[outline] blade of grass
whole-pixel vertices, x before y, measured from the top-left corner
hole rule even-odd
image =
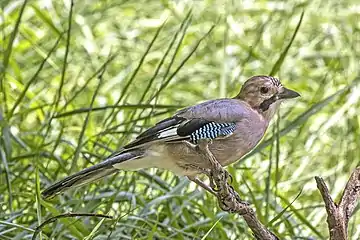
[[[80,151],[81,151],[83,139],[85,132],[87,126],[89,121],[90,115],[92,111],[93,105],[94,103],[100,88],[102,84],[103,79],[103,75],[106,69],[106,64],[103,69],[103,70],[98,78],[99,80],[99,82],[92,97],[90,104],[89,109],[85,118],[81,131],[79,136],[77,145],[72,162],[70,170],[72,172],[74,171],[76,166]]]
[[[10,36],[7,47],[4,53],[2,70],[0,74],[0,93],[2,93],[2,102],[4,109],[5,113],[7,113],[7,99],[5,87],[4,83],[7,69],[10,59],[14,42],[18,32],[22,17],[24,13],[25,8],[28,2],[29,1],[25,0],[21,6],[18,17],[15,23],[14,28]]]
[[[37,212],[38,224],[39,226],[42,222],[41,204],[40,201],[41,197],[40,188],[40,184],[39,171],[37,167],[36,166],[35,175],[35,182],[36,190],[35,188],[36,194],[36,208]],[[42,234],[40,231],[39,236],[39,240],[42,240]]]
[[[109,57],[91,76],[85,80],[85,84],[68,99],[64,105],[64,106],[61,107],[58,112],[62,112],[69,104],[73,102],[76,97],[80,95],[86,88],[89,84],[92,79],[97,79],[97,77],[103,70],[105,66],[110,64],[118,55],[119,53],[117,52]],[[54,115],[57,116],[59,115]]]
[[[149,81],[147,86],[144,91],[139,101],[139,104],[143,101],[150,88],[158,74],[165,61],[165,60],[170,52],[170,51],[175,43],[178,36],[181,31],[188,22],[191,17],[191,9],[187,14],[183,21],[182,21],[180,26],[176,32],[175,33],[172,39],[160,61],[158,64],[156,69],[152,77]],[[180,44],[182,41],[182,39],[180,39]],[[177,52],[175,49],[175,53]],[[148,103],[150,102],[149,100]]]
[[[148,84],[138,102],[138,104],[141,104],[145,98],[146,94],[148,93],[150,88],[158,74],[172,48],[172,47],[176,41],[179,34],[184,28],[186,29],[188,25],[189,20],[191,17],[191,12],[190,10],[182,22],[171,41],[166,51],[162,57],[152,77],[148,83]],[[132,115],[129,118],[130,122],[135,117],[136,111],[134,111]],[[178,45],[180,45],[184,36],[184,34],[183,34],[180,40]],[[139,116],[141,116],[144,112],[144,110],[140,112]],[[145,103],[150,104],[151,100],[149,100]],[[133,125],[126,129],[127,130],[135,126]],[[175,49],[175,56],[177,51]],[[168,73],[168,71],[170,67],[168,67],[167,70]],[[173,55],[172,62],[174,58],[174,56]],[[170,65],[171,67],[172,63],[171,61]],[[165,77],[166,75],[167,73],[165,73]],[[156,105],[156,104],[157,103],[153,104]],[[152,113],[148,114],[149,115]]]
[[[14,223],[9,222],[1,220],[0,221],[0,225],[3,225],[12,227],[26,231],[34,233],[32,232],[34,232],[36,231],[30,228],[26,227],[25,227],[21,225]]]
[[[115,104],[116,105],[118,105],[123,99],[129,88],[135,79],[136,76],[144,62],[146,57],[149,53],[152,47],[159,35],[162,29],[164,28],[166,21],[164,21],[162,25],[158,28],[154,36],[151,41],[148,45],[137,66],[130,77],[120,94],[120,95]],[[104,122],[104,126],[108,127],[114,119],[118,112],[116,112],[113,110],[105,120]]]
[[[269,217],[270,201],[271,177],[272,168],[273,156],[273,150],[274,142],[272,142],[270,147],[269,156],[269,163],[266,180],[265,181],[265,204],[266,202],[265,211],[265,219],[268,219]],[[274,126],[272,130],[273,136],[275,133],[275,127]]]
[[[68,64],[68,58],[70,50],[70,45],[72,26],[73,11],[74,5],[74,1],[72,0],[70,2],[70,9],[68,19],[68,28],[66,32],[67,37],[66,38],[65,52],[63,62],[63,66],[62,66],[60,83],[55,99],[54,107],[54,111],[55,113],[57,109],[60,102],[61,97],[64,84],[66,75],[66,72]]]
[[[42,22],[49,26],[50,29],[57,35],[62,35],[61,31],[56,27],[51,18],[47,13],[46,11],[43,11],[39,9],[36,5],[32,4],[31,3],[31,7],[39,18],[43,21]]]
[[[74,1],[70,0],[70,8],[68,18],[68,28],[66,32],[67,37],[66,40],[65,51],[64,55],[62,68],[61,72],[61,76],[59,88],[54,97],[54,100],[51,106],[52,106],[52,112],[50,117],[47,123],[43,125],[41,130],[42,132],[45,128],[45,133],[41,142],[39,146],[43,145],[48,135],[49,135],[52,124],[53,119],[56,114],[61,98],[63,88],[65,81],[66,70],[67,68],[68,62],[68,57],[70,48],[70,44],[72,24],[73,11],[74,5]]]
[[[161,91],[165,89],[170,82],[174,77],[182,68],[185,64],[195,52],[203,40],[207,38],[213,30],[214,29],[216,25],[213,25],[204,36],[199,39],[190,52],[181,62],[177,68],[175,70],[160,87],[155,96],[154,96],[150,99],[152,100],[157,96],[159,95]]]
[[[260,222],[265,222],[266,220],[262,214],[262,209],[260,205],[261,203],[256,199],[255,195],[250,187],[247,182],[245,177],[243,176],[241,176],[244,183],[249,192],[251,199],[251,200],[255,207],[258,218],[259,218]]]
[[[182,30],[182,33],[174,50],[172,57],[168,66],[163,77],[163,82],[166,82],[167,77],[175,61],[176,57],[179,52],[180,48],[182,44],[187,31],[191,23],[192,17],[192,10],[190,9],[188,13],[184,19],[179,30]],[[148,102],[152,102],[151,101],[159,96],[162,89],[162,87],[160,87],[154,94],[153,96],[149,98]]]
[[[100,111],[111,109],[118,109],[122,110],[127,109],[134,109],[132,110],[141,109],[153,108],[156,109],[178,109],[183,107],[185,106],[177,105],[159,105],[141,104],[137,104],[131,105],[133,104],[128,104],[126,105],[112,105],[100,107],[95,107],[91,108],[92,113],[93,112]],[[76,109],[71,111],[58,114],[53,117],[55,118],[60,118],[67,117],[73,115],[87,113],[90,111],[90,108],[79,108],[81,109]]]
[[[201,239],[201,240],[205,240],[210,233],[220,221],[222,218],[221,216],[212,226]]]
[[[4,149],[0,146],[0,156],[4,167],[5,173],[6,182],[8,194],[9,194],[8,202],[9,208],[11,212],[13,211],[13,207],[12,205],[13,199],[12,195],[13,196],[11,184],[10,175],[10,170],[8,164],[8,163]],[[0,140],[1,142],[1,138]]]
[[[178,34],[182,31],[182,34],[175,49],[172,57],[164,75],[163,80],[163,82],[166,78],[174,62],[176,56],[183,40],[188,27],[189,27],[191,20],[191,9],[190,9],[187,14],[186,16],[183,20],[180,26],[168,47],[168,48],[161,61],[164,61],[166,57],[172,48],[173,45],[177,39]],[[151,115],[152,115],[154,108],[152,108],[150,113],[148,115],[149,117],[144,121],[146,122],[149,120]],[[128,126],[125,130],[127,131],[135,126],[136,122],[134,122],[134,124]],[[136,112],[132,112],[134,113],[130,116],[129,121],[131,121],[134,119]],[[145,103],[150,104],[153,98],[149,98]],[[140,112],[139,116],[141,116],[144,112],[144,110]],[[158,90],[154,95],[158,96],[159,92]],[[145,97],[145,95],[144,95],[139,102],[140,103]],[[154,105],[158,104],[156,100],[153,104]],[[125,140],[120,143],[122,144],[128,139],[123,139]],[[155,78],[155,73],[153,76],[154,80]],[[156,74],[157,76],[157,72],[155,72]]]
[[[62,35],[61,33],[59,37],[57,40],[54,45],[50,50],[47,55],[40,64],[36,72],[26,84],[23,89],[23,90],[18,97],[15,102],[11,110],[10,110],[8,119],[11,119],[17,107],[22,101],[31,85],[35,83],[38,78],[38,76],[42,70],[45,64],[51,55],[56,49],[62,37]]]
[[[286,205],[290,208],[292,213],[305,225],[315,234],[321,239],[325,239],[325,238],[313,224],[308,220],[294,207],[291,204],[286,198],[280,195],[278,195],[282,201],[284,201]]]
[[[90,240],[94,238],[98,230],[102,224],[105,220],[105,218],[102,218],[99,222],[93,229],[89,235],[84,238],[84,240]]]
[[[70,233],[78,239],[83,239],[83,237],[90,234],[90,232],[89,232],[84,224],[78,221],[74,222],[66,218],[60,218],[60,221],[65,225],[66,225]],[[54,215],[57,216],[62,214],[51,204],[41,199],[40,201],[42,206]]]
[[[275,191],[274,196],[275,194],[275,204],[277,199],[277,197],[276,199],[278,189],[279,173],[280,173],[279,170],[280,152],[280,137],[279,133],[280,127],[280,118],[279,109],[277,112],[276,130],[276,154],[275,171],[275,180],[274,185]]]
[[[302,188],[292,202],[289,203],[291,204],[289,204],[278,214],[266,224],[267,227],[271,227],[274,222],[275,222],[279,219],[280,219],[290,206],[292,206],[292,205],[300,196],[302,192]]]
[[[290,41],[286,47],[280,55],[280,56],[274,65],[269,75],[272,76],[278,72],[285,59],[286,56],[290,48],[294,41],[300,27],[304,16],[304,9],[301,14],[300,18],[294,32]]]
[[[222,53],[223,57],[221,74],[219,80],[219,98],[225,98],[226,96],[227,91],[226,86],[227,79],[229,78],[228,74],[229,70],[228,64],[229,60],[229,57],[227,53],[226,49],[228,45],[229,39],[229,25],[226,18],[223,19],[223,25],[224,23],[225,27],[223,34],[223,42]],[[229,12],[228,5],[226,5],[226,15],[228,15],[227,13]]]
[[[2,110],[0,105],[0,127],[1,131],[0,146],[0,156],[5,169],[5,173],[7,186],[7,190],[9,194],[8,202],[9,208],[12,213],[13,209],[12,202],[13,204],[12,190],[10,176],[10,171],[7,158],[8,159],[10,159],[12,154],[12,150],[11,137],[10,128],[7,121],[3,118],[3,115]]]

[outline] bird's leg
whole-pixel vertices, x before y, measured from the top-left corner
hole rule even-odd
[[[202,181],[196,177],[187,177],[192,181],[204,189],[212,194],[217,197],[219,204],[220,208],[225,211],[232,212],[238,212],[244,210],[244,206],[249,204],[241,200],[239,195],[234,189],[228,182],[228,179],[232,180],[231,175],[224,169],[211,152],[208,147],[209,141],[205,140],[196,145],[190,143],[186,143],[189,147],[195,150],[201,154],[205,161],[208,160],[210,163],[210,169],[205,169],[200,167],[192,164],[188,164],[184,167],[195,170],[194,169],[203,174],[207,175],[210,181],[210,187]]]
[[[188,176],[188,179],[204,189],[210,193],[217,197],[217,193],[209,186],[197,177]]]
[[[205,152],[205,157],[210,163],[210,168],[209,170],[203,169],[198,169],[198,170],[208,176],[208,177],[210,181],[210,187],[215,191],[217,191],[218,187],[216,183],[216,182],[221,181],[225,181],[226,183],[229,179],[231,184],[233,179],[231,175],[224,169],[218,161],[212,154],[207,154],[211,152],[208,148],[208,145],[212,143],[212,139],[201,139],[203,140],[199,140],[197,145],[195,145],[187,141],[183,141],[189,148],[194,150],[198,152],[202,152],[203,156]],[[199,167],[193,166],[191,167],[193,168],[197,168]],[[217,181],[213,178],[218,177]]]
[[[204,141],[200,141],[198,145],[198,151],[202,156],[210,161],[211,165],[209,178],[211,184],[213,182],[217,189],[213,189],[216,193],[219,203],[221,209],[225,211],[232,212],[237,212],[244,209],[244,206],[249,204],[243,201],[242,201],[239,195],[229,183],[227,180],[230,178],[230,174],[224,169],[211,152],[208,147],[208,142]]]
[[[187,164],[183,167],[187,169],[194,169],[201,173],[206,175],[209,178],[210,182],[209,186],[202,181],[196,177],[193,177],[187,176],[189,180],[193,181],[206,190],[207,190],[211,189],[211,193],[215,193],[216,191],[216,185],[212,179],[211,176],[211,170],[202,168],[193,164]]]
[[[200,173],[204,174],[209,178],[210,182],[210,188],[214,191],[212,192],[216,192],[217,187],[216,186],[215,182],[214,182],[212,177],[212,173],[211,169],[206,169],[202,168],[192,164],[188,164],[187,163],[186,168],[195,169],[199,171]],[[189,148],[195,151],[199,152],[199,146],[191,143],[187,141],[182,142]],[[211,165],[211,168],[215,165],[220,165],[216,159],[214,160],[217,161],[213,164],[210,161]],[[211,143],[211,139],[205,139],[207,145],[210,141]],[[192,179],[189,180],[193,181]],[[205,186],[209,187],[208,185]],[[203,184],[205,184],[204,182]]]
[[[211,139],[209,143],[209,139],[204,139],[199,141],[197,147],[197,151],[201,151],[204,156],[209,161],[211,166],[210,169],[210,175],[207,176],[210,178],[210,185],[214,185],[211,187],[216,191],[217,191],[219,186],[218,185],[219,182],[228,182],[228,180],[232,181],[232,176],[227,172],[213,155],[210,151],[207,144],[211,143]]]
[[[220,200],[219,202],[220,208],[224,211],[232,211],[230,205],[229,207],[226,203],[232,200],[230,199],[225,199],[221,197],[218,193],[218,192],[215,191],[209,186],[201,180],[200,179],[196,177],[192,177],[188,176],[188,179],[204,189],[205,190],[212,194]],[[233,192],[237,194],[235,191],[233,191]],[[238,199],[237,197],[235,198]]]

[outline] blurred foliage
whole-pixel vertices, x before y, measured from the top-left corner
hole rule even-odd
[[[324,176],[335,198],[339,197],[349,175],[360,162],[360,108],[358,79],[360,56],[360,5],[357,0],[335,1],[320,0],[274,1],[188,0],[180,1],[156,0],[83,1],[19,0],[1,1],[0,124],[1,130],[0,153],[0,239],[30,239],[36,227],[43,221],[55,215],[68,212],[101,213],[115,216],[113,221],[90,217],[61,219],[46,226],[37,239],[251,239],[251,235],[242,218],[220,211],[214,198],[184,179],[164,170],[150,169],[134,172],[121,172],[97,183],[67,192],[47,203],[38,197],[40,190],[57,180],[97,162],[130,140],[147,127],[172,113],[179,108],[209,99],[235,95],[248,76],[272,73],[282,80],[283,84],[301,93],[302,97],[285,104],[267,132],[265,139],[255,151],[228,169],[234,176],[234,186],[256,210],[260,220],[283,239],[326,239],[328,235],[326,221],[326,213],[313,176]],[[360,239],[360,224],[357,208],[349,226],[351,239]]]

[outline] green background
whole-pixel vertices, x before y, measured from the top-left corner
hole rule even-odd
[[[359,164],[360,154],[360,111],[358,82],[360,55],[360,5],[358,1],[328,1],[324,0],[302,1],[144,1],[74,1],[73,7],[70,1],[14,1],[1,1],[0,27],[1,56],[0,69],[0,239],[31,239],[35,228],[43,221],[55,215],[69,212],[84,213],[100,213],[114,216],[113,220],[91,217],[65,218],[45,226],[38,238],[49,239],[251,239],[251,234],[242,218],[220,211],[214,198],[182,177],[177,177],[166,171],[151,169],[135,172],[122,172],[93,184],[67,192],[51,201],[40,200],[39,192],[51,183],[83,168],[94,164],[135,137],[140,132],[180,108],[210,99],[235,96],[246,79],[254,75],[269,74],[279,77],[284,85],[299,92],[301,97],[285,103],[269,128],[263,142],[249,155],[228,169],[234,177],[234,187],[256,211],[259,219],[282,239],[328,239],[326,212],[313,176],[322,176],[327,183],[333,197],[338,200],[352,170]],[[350,239],[360,239],[358,206],[349,224]]]

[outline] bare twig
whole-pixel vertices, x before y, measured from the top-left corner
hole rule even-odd
[[[110,219],[113,219],[113,217],[106,215],[102,214],[84,213],[64,213],[50,218],[46,220],[37,227],[36,228],[34,233],[32,237],[32,240],[35,240],[38,234],[42,229],[45,225],[49,224],[56,221],[56,220],[61,218],[80,217],[85,217],[89,216],[94,217],[98,217]]]
[[[357,168],[352,174],[349,179],[347,183],[339,204],[336,204],[331,197],[328,189],[323,179],[319,177],[315,177],[316,183],[319,190],[325,203],[326,210],[328,215],[327,219],[330,236],[330,240],[344,240],[348,239],[347,232],[348,223],[351,216],[355,208],[360,197],[360,168]]]
[[[228,180],[231,176],[220,164],[211,152],[208,147],[208,142],[204,141],[200,141],[198,145],[198,152],[205,158],[210,161],[211,165],[211,169],[208,175],[210,179],[210,186],[217,192],[217,196],[219,203],[220,207],[225,211],[238,214],[242,216],[253,233],[255,238],[259,240],[278,240],[279,238],[273,233],[269,230],[258,220],[254,211],[250,208],[248,203],[241,200],[238,194],[228,182]]]

